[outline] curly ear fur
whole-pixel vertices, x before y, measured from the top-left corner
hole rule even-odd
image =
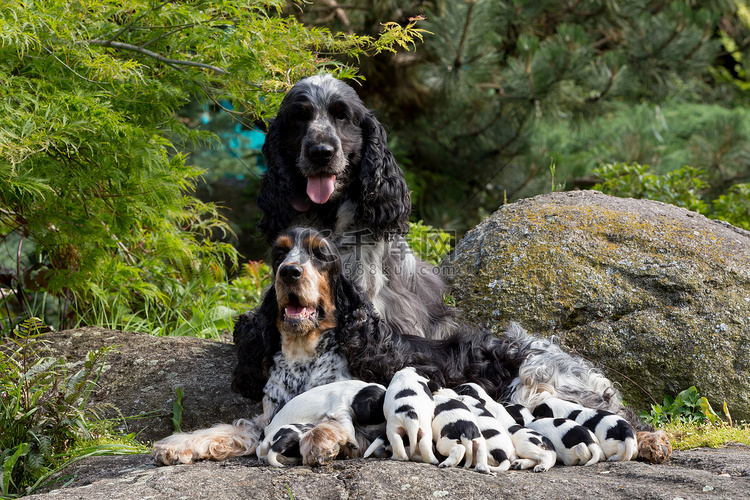
[[[387,138],[384,126],[377,121],[372,111],[368,111],[361,124],[364,141],[364,148],[359,178],[359,182],[352,183],[351,199],[358,200],[355,216],[359,227],[370,228],[376,239],[388,238],[392,236],[405,234],[409,231],[408,222],[411,210],[411,197],[403,172],[396,162],[387,146]]]
[[[276,326],[276,320],[278,309],[275,290],[272,286],[266,293],[263,301],[258,309],[240,316],[235,324],[233,336],[237,352],[238,363],[233,372],[231,388],[235,392],[244,397],[257,401],[262,400],[264,387],[273,364],[273,356],[281,350],[281,335]]]
[[[345,328],[349,331],[353,332],[360,328],[364,328],[371,320],[375,313],[371,303],[364,293],[360,291],[354,283],[339,272],[333,276],[333,284],[335,311],[337,330]]]

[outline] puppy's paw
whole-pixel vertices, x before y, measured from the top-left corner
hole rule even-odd
[[[672,448],[666,433],[662,430],[657,430],[653,432],[637,432],[638,452],[638,459],[651,463],[660,464],[668,459],[672,452]]]

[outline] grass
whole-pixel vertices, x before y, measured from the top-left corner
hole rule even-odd
[[[702,447],[716,448],[735,443],[750,445],[750,424],[744,423],[734,426],[726,424],[700,424],[677,421],[666,424],[661,428],[668,434],[673,448],[677,450],[687,450]]]
[[[683,450],[701,447],[717,448],[727,444],[736,443],[750,445],[750,423],[746,422],[734,424],[727,405],[725,401],[722,408],[723,417],[713,410],[712,406],[705,397],[701,396],[696,386],[691,386],[674,397],[666,396],[662,404],[653,404],[649,411],[643,411],[639,413],[643,421],[663,430],[669,435],[670,441],[674,449]]]

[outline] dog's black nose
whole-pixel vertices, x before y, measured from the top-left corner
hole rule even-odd
[[[310,160],[316,163],[323,164],[329,162],[332,158],[334,154],[334,147],[330,145],[324,144],[317,144],[310,147],[308,151],[308,155]]]
[[[291,284],[298,280],[302,277],[303,273],[303,268],[296,264],[289,264],[281,267],[278,272],[283,282],[287,284]]]

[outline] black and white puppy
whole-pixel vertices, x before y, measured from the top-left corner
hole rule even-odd
[[[439,464],[433,452],[432,420],[435,408],[432,393],[428,387],[428,379],[418,374],[413,367],[407,367],[400,370],[395,374],[386,391],[384,405],[384,412],[387,420],[386,434],[392,448],[392,459],[397,460],[414,460],[418,449],[422,461],[428,463]],[[408,436],[409,444],[409,452],[407,456],[403,438],[404,434]]]
[[[555,466],[557,455],[553,444],[549,439],[535,431],[525,427],[526,415],[529,421],[533,420],[531,413],[521,405],[508,405],[510,411],[503,405],[493,400],[478,384],[465,383],[455,389],[458,394],[472,397],[482,402],[487,410],[496,418],[503,428],[507,430],[518,458],[511,463],[511,468],[520,470],[531,469],[535,472],[543,472]]]
[[[257,452],[258,456],[264,456],[269,464],[276,467],[282,467],[286,465],[294,465],[302,463],[302,457],[300,451],[300,438],[315,427],[313,424],[288,424],[280,427],[275,434],[267,436],[258,448]]]
[[[460,401],[457,394],[452,390],[443,388],[433,393],[435,405],[435,412],[432,424],[433,438],[438,452],[447,458],[438,465],[444,467],[456,466],[463,460],[465,469],[474,466],[475,472],[495,474],[489,470],[487,445],[474,415],[467,405]]]
[[[470,396],[466,395],[458,395],[458,399],[468,406],[476,418],[480,430],[486,442],[488,454],[488,461],[489,469],[493,472],[500,472],[505,471],[511,468],[511,464],[516,462],[518,458],[515,447],[508,432],[497,418],[487,409],[481,401]]]
[[[548,397],[534,409],[533,414],[537,418],[541,417],[564,418],[573,420],[592,431],[597,438],[607,460],[612,461],[627,461],[635,459],[638,454],[638,449],[635,432],[631,425],[623,418],[608,411],[585,408],[581,405],[554,397]]]
[[[363,431],[369,436],[378,436],[384,430],[385,420],[383,412],[383,403],[386,387],[357,380],[349,380],[327,384],[313,388],[293,398],[276,415],[264,431],[265,437],[263,443],[257,450],[258,457],[263,459],[270,448],[273,438],[282,427],[299,422],[318,424],[335,420],[338,426],[326,426],[328,434],[325,438],[330,444],[329,449],[340,447],[343,442],[351,449],[359,449],[358,439]],[[322,447],[314,447],[310,444],[310,449],[315,449],[315,457],[308,457],[302,452],[303,463],[323,464],[337,456]],[[314,439],[316,434],[312,429],[300,438],[300,450],[304,449],[307,440]]]
[[[590,466],[604,459],[604,455],[596,437],[590,430],[574,421],[562,418],[537,418],[530,422],[528,426],[548,438],[553,444],[559,461],[566,465],[581,465]]]

